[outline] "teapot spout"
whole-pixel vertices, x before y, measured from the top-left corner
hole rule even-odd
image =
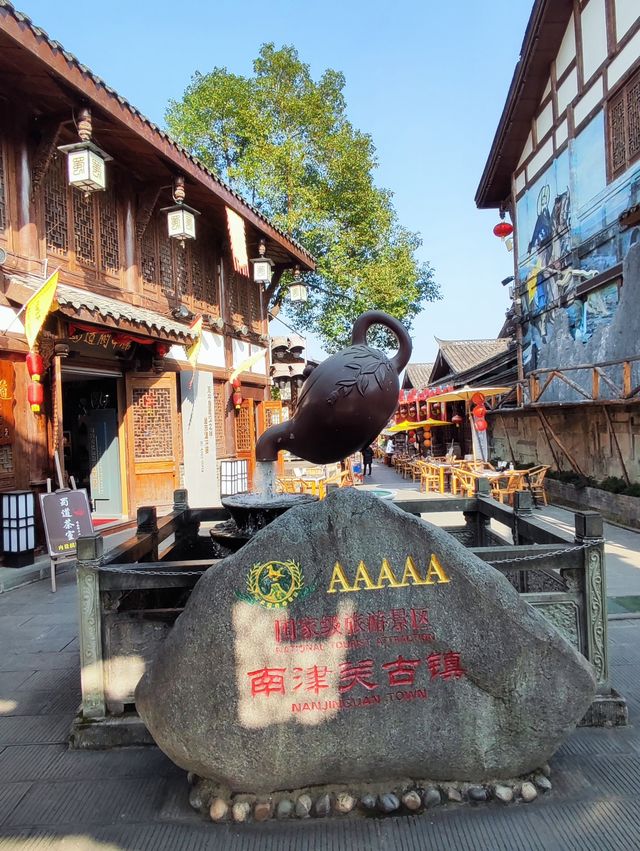
[[[276,461],[278,456],[279,451],[292,449],[294,437],[291,430],[292,422],[288,421],[270,427],[259,438],[256,445],[256,461]]]

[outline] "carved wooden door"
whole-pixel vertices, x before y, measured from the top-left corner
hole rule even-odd
[[[249,489],[251,489],[253,481],[253,475],[255,464],[255,427],[254,400],[250,399],[244,399],[241,406],[236,415],[235,420],[235,428],[236,458],[247,460],[247,466]]]
[[[127,424],[129,471],[133,509],[143,505],[154,505],[162,509],[173,506],[173,490],[179,487],[179,463],[181,459],[180,429],[177,408],[176,376],[171,374],[160,377],[128,375],[126,383],[127,403],[126,419]]]
[[[272,426],[283,422],[285,418],[283,415],[284,409],[280,400],[269,400],[263,402],[258,405],[258,436],[262,435],[262,433]],[[279,452],[277,463],[277,474],[281,477],[284,473],[284,452]]]

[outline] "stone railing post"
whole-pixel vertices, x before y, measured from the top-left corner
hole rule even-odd
[[[103,669],[101,616],[99,570],[103,560],[103,538],[98,533],[90,536],[78,538],[76,544],[79,615],[79,636],[81,673],[82,715],[85,719],[105,719],[105,703]]]
[[[173,506],[173,511],[183,513],[177,520],[175,534],[176,548],[180,551],[185,552],[195,548],[200,525],[200,521],[192,519],[189,509],[187,489],[174,489]]]
[[[598,686],[598,693],[603,694],[610,692],[608,661],[607,612],[607,600],[604,543],[600,542],[588,547],[583,551],[584,565],[584,591],[585,595],[584,608],[586,616],[586,655],[595,670]],[[603,539],[603,521],[599,512],[589,511],[575,512],[575,543],[583,544]]]
[[[476,506],[474,510],[470,512],[463,512],[465,523],[467,528],[472,534],[472,542],[471,546],[485,546],[487,543],[486,531],[490,525],[490,518],[484,515],[479,509],[479,504],[477,498],[480,496],[490,497],[490,487],[487,479],[477,478],[475,481],[475,488]]]
[[[513,494],[514,499],[513,508],[513,527],[512,532],[514,545],[519,545],[530,542],[520,534],[519,523],[519,518],[531,516],[533,513],[534,502],[532,493],[529,491],[518,491]]]
[[[157,534],[158,530],[157,521],[157,512],[155,506],[142,506],[137,509],[137,535],[143,535],[148,534],[153,536],[153,540],[152,547],[149,553],[143,560],[148,561],[155,562],[159,560]]]

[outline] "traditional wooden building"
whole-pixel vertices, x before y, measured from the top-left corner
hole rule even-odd
[[[258,258],[261,244],[274,265],[274,281],[287,268],[313,269],[312,257],[64,49],[6,2],[0,0],[0,395],[2,422],[0,437],[0,491],[17,489],[42,490],[54,472],[54,451],[59,451],[65,473],[89,489],[96,518],[129,519],[141,504],[170,505],[174,488],[186,485],[194,505],[213,503],[221,491],[245,486],[250,476],[256,433],[268,420],[269,353],[266,299],[263,284],[255,283],[242,253]],[[20,308],[55,269],[60,270],[56,301],[38,341],[45,362],[43,411],[34,414],[27,403],[26,344]],[[105,191],[83,191],[70,184],[65,147],[87,137],[107,155]],[[198,210],[194,240],[187,231],[182,240],[169,237],[167,209],[178,200]],[[202,342],[195,376],[184,351],[196,338],[190,324],[200,314],[203,318]]]
[[[514,452],[521,461],[547,461],[600,479],[610,475],[640,480],[640,421],[636,415],[640,385],[640,244],[640,5],[637,0],[535,0],[500,122],[475,196],[478,207],[495,208],[511,218],[514,228],[514,307],[511,317],[518,345],[519,409],[508,419]]]

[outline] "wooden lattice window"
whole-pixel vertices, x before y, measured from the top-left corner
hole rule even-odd
[[[174,296],[187,303],[191,303],[215,317],[220,314],[219,299],[217,284],[217,259],[211,240],[205,232],[200,231],[197,240],[181,246],[177,240],[171,238],[167,235],[165,217],[155,217],[149,222],[140,241],[140,256],[141,272],[148,289],[159,289],[161,293],[168,297]]]
[[[609,103],[608,110],[608,140],[610,175],[613,180],[640,158],[640,70],[618,91]]]
[[[169,388],[155,387],[151,388],[133,388],[132,395],[133,429],[134,455],[136,461],[165,460],[173,457],[172,411],[171,406],[171,392]]]
[[[251,411],[249,405],[243,405],[237,413],[235,421],[236,452],[250,452],[252,448],[251,443],[251,426],[250,419]]]
[[[12,445],[4,445],[0,447],[0,476],[11,476],[14,472],[14,462],[13,449]]]
[[[229,300],[231,311],[231,322],[236,325],[243,324],[256,333],[262,333],[260,295],[258,285],[244,276],[232,272],[230,276],[230,287]]]
[[[68,251],[69,243],[68,218],[68,192],[64,159],[59,153],[53,157],[45,176],[43,188],[44,218],[47,249],[55,253],[64,254]]]
[[[224,382],[214,381],[214,419],[215,435],[216,453],[217,457],[223,457],[227,454],[225,436],[225,412],[226,408],[225,391],[225,386]]]
[[[112,186],[104,192],[98,192],[87,195],[69,186],[67,182],[66,163],[63,156],[58,153],[53,157],[43,180],[42,199],[44,215],[45,236],[48,251],[61,255],[73,252],[77,261],[83,265],[115,275],[119,272],[121,260],[120,235],[116,197]]]
[[[4,231],[7,226],[6,203],[6,196],[5,173],[3,150],[2,142],[0,139],[0,231]]]

